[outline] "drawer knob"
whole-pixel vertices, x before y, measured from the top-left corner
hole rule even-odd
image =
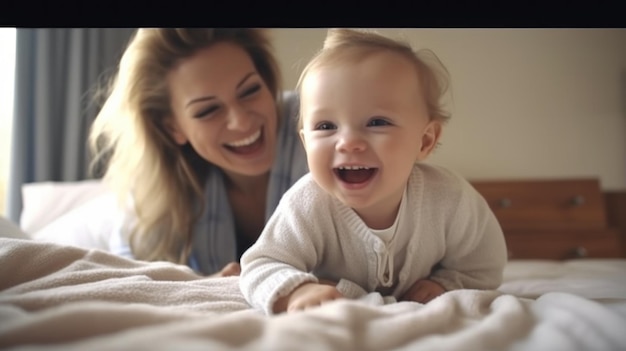
[[[498,200],[498,206],[501,208],[507,208],[511,206],[512,205],[512,201],[510,199],[506,198],[501,198],[503,199]]]
[[[576,258],[583,258],[588,256],[588,252],[585,247],[580,246],[575,248],[572,251],[573,256]]]
[[[578,206],[582,206],[585,202],[585,197],[581,195],[576,195],[570,201],[572,205],[578,207]]]

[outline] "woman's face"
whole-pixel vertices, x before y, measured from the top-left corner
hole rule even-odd
[[[166,125],[175,141],[181,145],[189,143],[201,157],[231,174],[250,176],[260,175],[269,171],[274,160],[277,128],[277,111],[275,101],[264,81],[257,71],[249,55],[238,45],[226,42],[221,42],[200,51],[193,56],[181,62],[171,70],[167,78],[171,96],[171,108],[174,114],[166,120]]]

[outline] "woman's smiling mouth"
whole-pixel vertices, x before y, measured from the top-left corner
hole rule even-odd
[[[228,143],[225,143],[224,146],[231,151],[240,154],[246,154],[251,153],[258,150],[262,146],[263,142],[262,135],[262,130],[260,129],[254,133],[250,136],[243,139]]]

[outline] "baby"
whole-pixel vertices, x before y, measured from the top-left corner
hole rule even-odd
[[[426,303],[450,289],[495,289],[500,285],[507,256],[505,240],[500,226],[483,197],[462,177],[441,167],[424,163],[438,143],[443,125],[449,117],[443,110],[440,101],[447,85],[446,70],[430,51],[415,51],[407,44],[370,32],[342,29],[330,29],[323,48],[305,68],[298,83],[301,102],[299,127],[310,171],[285,194],[258,240],[241,258],[240,288],[250,305],[269,314],[306,309],[339,298],[358,298],[372,292],[402,300]]]

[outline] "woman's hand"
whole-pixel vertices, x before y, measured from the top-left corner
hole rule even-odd
[[[446,290],[439,284],[431,280],[427,279],[422,279],[415,282],[409,290],[401,297],[400,301],[412,301],[422,303],[427,303],[436,297],[446,292]]]
[[[313,307],[319,306],[325,302],[331,301],[343,297],[343,296],[330,281],[325,281],[321,283],[305,283],[296,288],[290,295],[280,298],[276,302],[274,306],[274,313],[280,313],[285,311],[290,312],[298,311]]]
[[[231,262],[224,266],[220,271],[209,276],[209,277],[214,278],[221,277],[236,276],[240,275],[241,271],[241,267],[239,263],[237,262]]]

